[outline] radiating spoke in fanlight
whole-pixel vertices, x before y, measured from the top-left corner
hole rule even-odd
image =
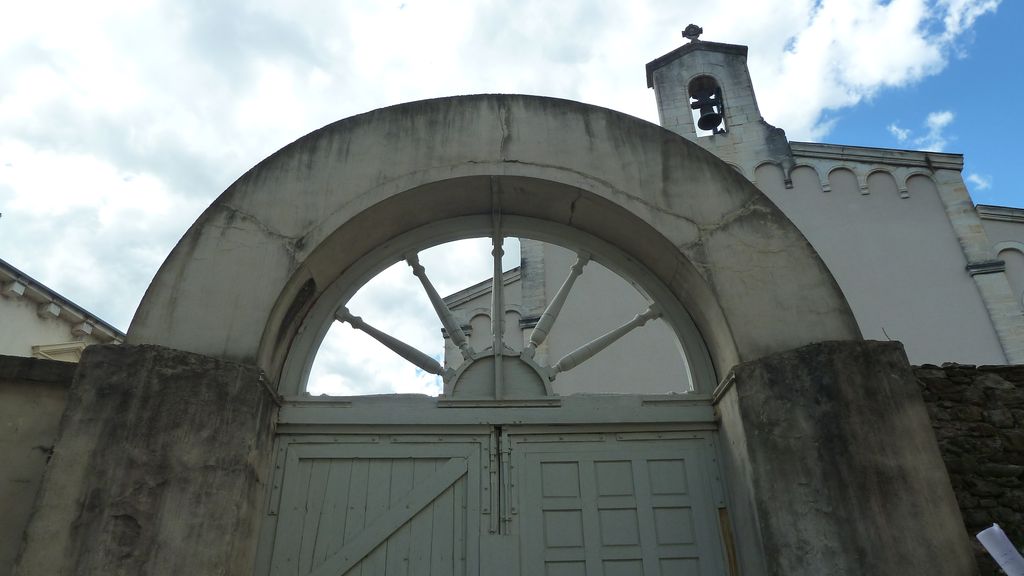
[[[346,322],[354,328],[367,334],[400,356],[426,372],[440,376],[446,379],[450,376],[450,370],[446,370],[440,363],[425,353],[406,343],[394,337],[375,328],[364,321],[360,317],[352,315],[347,308],[343,306],[336,312],[335,316],[338,321]]]
[[[584,268],[590,259],[590,254],[583,252],[578,252],[576,261],[571,267],[566,278],[542,314],[532,332],[529,342],[522,352],[525,357],[533,357],[537,348],[545,341],[562,309],[575,281],[582,273]]]
[[[495,211],[493,216],[492,237],[492,277],[491,300],[492,349],[494,360],[494,386],[496,398],[501,398],[503,394],[503,355],[505,350],[504,341],[505,308],[504,297],[504,282],[502,266],[503,250],[503,238],[501,230],[500,212]]]
[[[662,309],[630,281],[603,266],[588,251],[504,235],[500,206],[494,210],[490,238],[469,239],[406,252],[403,259],[381,272],[336,310],[337,329],[332,328],[322,363],[312,369],[316,384],[306,387],[314,394],[419,393],[512,399],[540,394],[623,393],[621,384],[640,369],[654,375],[639,384],[646,394],[686,390],[686,382],[679,383],[677,357],[686,366],[678,341],[664,321]],[[644,335],[628,338],[628,343],[616,344],[640,327],[650,324]],[[543,276],[547,270],[567,270],[564,275]],[[409,363],[387,361],[394,353]],[[612,346],[615,354],[601,354]]]
[[[417,254],[411,254],[406,257],[406,261],[412,269],[413,273],[419,280],[443,326],[454,343],[460,350],[464,358],[468,360],[473,356],[474,352],[463,330],[429,279],[424,268],[420,263]],[[500,261],[498,274],[500,275]]]
[[[652,304],[645,312],[637,315],[630,321],[578,348],[560,359],[555,365],[550,368],[550,376],[552,380],[558,373],[565,372],[581,364],[612,344],[633,330],[662,315],[658,305]]]

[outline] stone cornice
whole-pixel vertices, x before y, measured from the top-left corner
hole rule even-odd
[[[963,155],[959,154],[854,146],[791,141],[790,146],[795,158],[819,158],[844,162],[855,162],[869,164],[882,164],[906,167],[920,167],[928,170],[945,169],[959,171],[963,170]]]
[[[981,219],[1024,223],[1024,208],[1019,208],[979,204],[975,207]]]

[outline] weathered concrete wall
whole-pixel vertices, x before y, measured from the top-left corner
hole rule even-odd
[[[949,364],[942,367],[925,366],[914,368],[962,512],[967,533],[970,535],[983,576],[1000,574],[995,564],[972,535],[997,522],[1017,546],[1024,545],[1024,366],[995,366],[983,367]]]
[[[101,346],[87,348],[70,389],[59,435],[14,574],[24,575],[251,574],[270,451],[274,405],[257,368],[154,346]]]
[[[722,419],[723,455],[735,525],[747,526],[738,536],[743,574],[899,575],[920,574],[960,576],[974,573],[976,568],[957,504],[913,373],[899,342],[823,342],[738,365],[716,399]],[[765,565],[757,565],[760,552]]]
[[[7,356],[0,356],[0,512],[0,576],[9,576],[40,485],[45,467],[57,437],[60,420],[64,409],[67,390],[71,383],[76,365],[59,361]]]
[[[647,269],[691,313],[721,374],[737,362],[822,339],[855,339],[861,336],[843,295],[807,241],[761,192],[726,164],[694,144],[662,128],[608,110],[568,101],[525,96],[479,95],[417,102],[383,109],[337,122],[292,143],[241,177],[204,212],[160,268],[133,320],[127,341],[137,344],[151,343],[257,364],[276,376],[286,352],[302,355],[313,348],[297,332],[313,334],[333,321],[331,286],[364,256],[402,235],[451,218],[490,216],[495,194],[505,216],[532,218],[604,241]]]

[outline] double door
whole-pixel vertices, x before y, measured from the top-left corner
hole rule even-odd
[[[621,575],[717,575],[725,573],[718,515],[723,506],[712,432],[655,427],[505,426],[419,427],[412,429],[362,429],[354,433],[280,434],[277,443],[277,458],[260,553],[260,574],[333,576],[350,575],[474,575],[478,574]]]

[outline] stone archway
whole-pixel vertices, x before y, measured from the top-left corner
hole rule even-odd
[[[745,178],[701,148],[657,126],[609,110],[562,100],[522,96],[480,95],[417,102],[374,111],[329,125],[290,144],[246,173],[212,204],[182,238],[157,274],[135,316],[124,349],[100,347],[83,358],[20,565],[22,573],[252,573],[257,534],[267,500],[278,385],[290,355],[304,353],[303,324],[315,325],[345,274],[358,274],[361,260],[382,245],[434,223],[489,214],[492,194],[501,194],[504,213],[576,230],[623,253],[684,307],[710,358],[709,374],[721,379],[739,364],[823,340],[858,341],[861,337],[843,295],[815,252],[791,222]],[[716,415],[728,437],[729,498],[735,507],[740,561],[748,573],[763,573],[764,557],[791,536],[769,523],[789,501],[768,499],[777,462],[809,462],[804,443],[777,457],[754,453],[760,423],[749,418],[751,397],[736,390],[760,384],[807,392],[789,383],[845,368],[828,364],[838,354],[800,356],[812,370],[785,364],[775,372],[788,378],[758,381],[765,373],[749,369],[724,384],[705,408],[710,422]],[[878,378],[887,384],[898,371],[852,371],[843,384]],[[883,424],[897,429],[907,414],[889,406]],[[890,346],[882,355],[899,365],[900,351]],[[921,446],[909,436],[900,449],[909,454]],[[922,471],[913,486],[932,486]],[[897,504],[899,492],[877,500]],[[851,554],[845,565],[854,566],[862,555]],[[802,556],[782,549],[779,558]]]
[[[706,151],[661,128],[617,112],[564,100],[521,96],[487,95],[439,99],[394,106],[340,121],[294,142],[246,173],[212,204],[174,249],[150,286],[129,330],[128,343],[151,343],[238,361],[255,363],[275,378],[303,313],[343,271],[374,246],[431,221],[490,212],[490,178],[519,179],[504,202],[507,213],[544,219],[580,229],[619,248],[643,264],[685,304],[706,341],[719,374],[738,362],[821,340],[860,338],[842,293],[816,254],[794,225],[748,181]]]

